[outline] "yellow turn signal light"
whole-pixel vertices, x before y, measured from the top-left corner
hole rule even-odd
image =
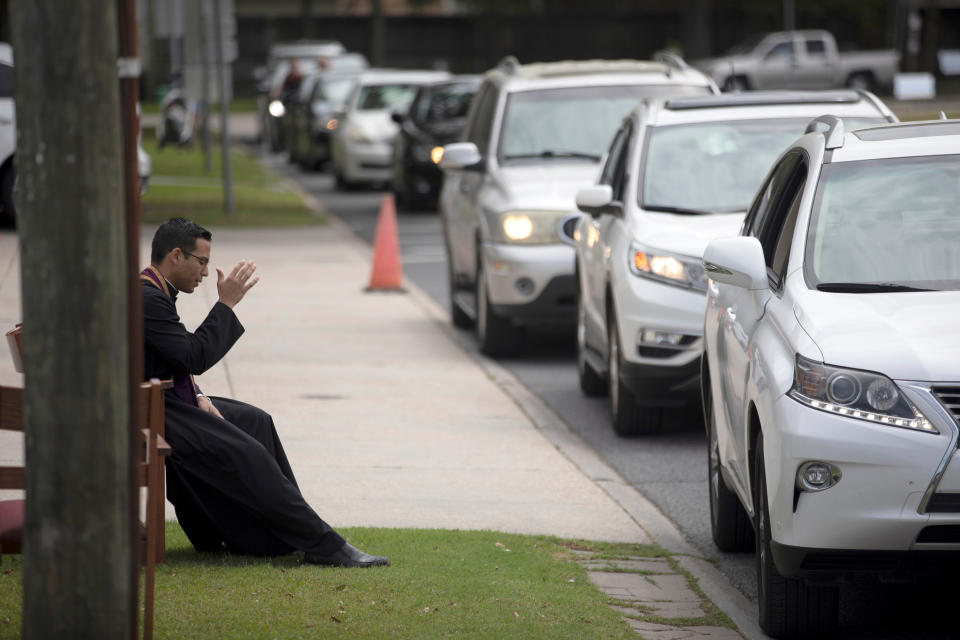
[[[431,149],[430,153],[430,157],[433,163],[438,165],[442,158],[444,150],[442,146],[436,146]]]

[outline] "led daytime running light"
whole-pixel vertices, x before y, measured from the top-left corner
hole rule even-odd
[[[808,406],[833,414],[857,418],[886,425],[934,433],[939,433],[937,429],[923,416],[917,412],[913,419],[908,419],[885,415],[844,406],[809,398],[795,391],[791,391],[789,396]]]

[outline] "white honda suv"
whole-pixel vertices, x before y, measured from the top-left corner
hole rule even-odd
[[[487,73],[471,105],[461,142],[446,145],[439,165],[445,172],[440,204],[448,257],[452,322],[464,328],[475,320],[480,350],[489,355],[508,355],[521,349],[526,328],[551,324],[572,328],[575,317],[572,234],[578,214],[574,204],[575,191],[595,180],[603,151],[625,115],[642,99],[659,96],[701,95],[718,92],[713,81],[669,54],[661,62],[592,60],[521,65],[511,56]]]
[[[915,575],[927,560],[941,567],[960,556],[960,457],[957,453],[960,403],[960,120],[894,124],[846,131],[841,120],[827,116],[810,123],[809,131],[779,157],[754,199],[739,236],[715,240],[705,250],[703,261],[709,281],[704,329],[703,391],[708,435],[711,520],[714,541],[724,550],[756,548],[760,625],[770,636],[822,637],[837,623],[838,589],[832,580],[852,572],[906,571]]]
[[[706,280],[701,265],[702,252],[709,240],[738,233],[748,203],[777,155],[802,133],[809,120],[828,112],[842,117],[850,124],[880,123],[895,120],[893,114],[870,93],[850,91],[814,92],[771,91],[648,101],[629,115],[613,140],[597,186],[584,189],[577,196],[577,205],[590,215],[580,219],[576,243],[576,268],[578,284],[578,364],[581,389],[589,396],[609,391],[613,428],[620,436],[647,433],[660,429],[663,407],[676,406],[699,397],[701,339]]]

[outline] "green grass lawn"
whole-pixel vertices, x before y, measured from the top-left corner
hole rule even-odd
[[[195,553],[176,522],[167,523],[167,562],[157,566],[156,605],[156,638],[291,638],[318,637],[359,638],[481,638],[485,639],[636,638],[632,629],[607,605],[607,597],[587,580],[585,571],[574,559],[570,549],[592,549],[610,554],[651,553],[648,546],[564,541],[550,537],[513,535],[493,532],[354,528],[341,531],[347,539],[365,551],[389,556],[393,566],[368,569],[342,569],[302,564],[295,556],[260,558]],[[0,639],[20,638],[22,566],[20,556],[5,556],[0,571]]]
[[[257,98],[236,98],[230,102],[230,109],[231,113],[248,113],[257,111]],[[160,112],[160,99],[156,100],[148,100],[141,102],[141,108],[143,113],[148,113],[152,114]],[[212,113],[219,113],[219,102],[213,102],[210,107]]]
[[[324,219],[312,211],[304,204],[299,194],[291,189],[287,182],[263,168],[257,160],[241,150],[233,151],[231,155],[231,169],[233,184],[234,215],[228,219],[224,212],[221,176],[221,148],[212,149],[211,170],[208,174],[203,168],[203,154],[198,144],[184,150],[170,145],[159,150],[151,136],[144,135],[143,147],[151,156],[153,164],[151,182],[141,200],[142,218],[144,223],[159,224],[171,217],[182,216],[208,227],[228,227],[301,226],[322,223]]]

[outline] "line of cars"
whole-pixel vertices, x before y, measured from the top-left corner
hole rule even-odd
[[[362,55],[346,52],[340,42],[324,41],[291,43],[272,47],[268,66],[258,75],[262,78],[260,104],[261,138],[272,151],[288,151],[289,160],[310,171],[330,167],[339,189],[352,189],[370,185],[390,185],[399,208],[435,209],[443,175],[438,166],[441,147],[459,137],[470,102],[480,81],[479,76],[458,76],[442,71],[383,69],[370,68]]]
[[[960,301],[960,121],[900,124],[887,106],[866,90],[748,92],[719,95],[712,80],[673,58],[656,62],[592,62],[521,65],[509,59],[485,75],[459,142],[444,146],[440,164],[445,172],[440,204],[448,257],[452,323],[476,327],[480,349],[491,356],[519,354],[525,333],[549,323],[576,326],[578,379],[585,395],[609,394],[613,427],[623,436],[660,430],[663,407],[700,399],[705,413],[711,528],[718,549],[755,552],[761,628],[773,637],[824,637],[838,626],[840,581],[855,572],[891,578],[943,575],[960,561],[960,372],[956,323]]]

